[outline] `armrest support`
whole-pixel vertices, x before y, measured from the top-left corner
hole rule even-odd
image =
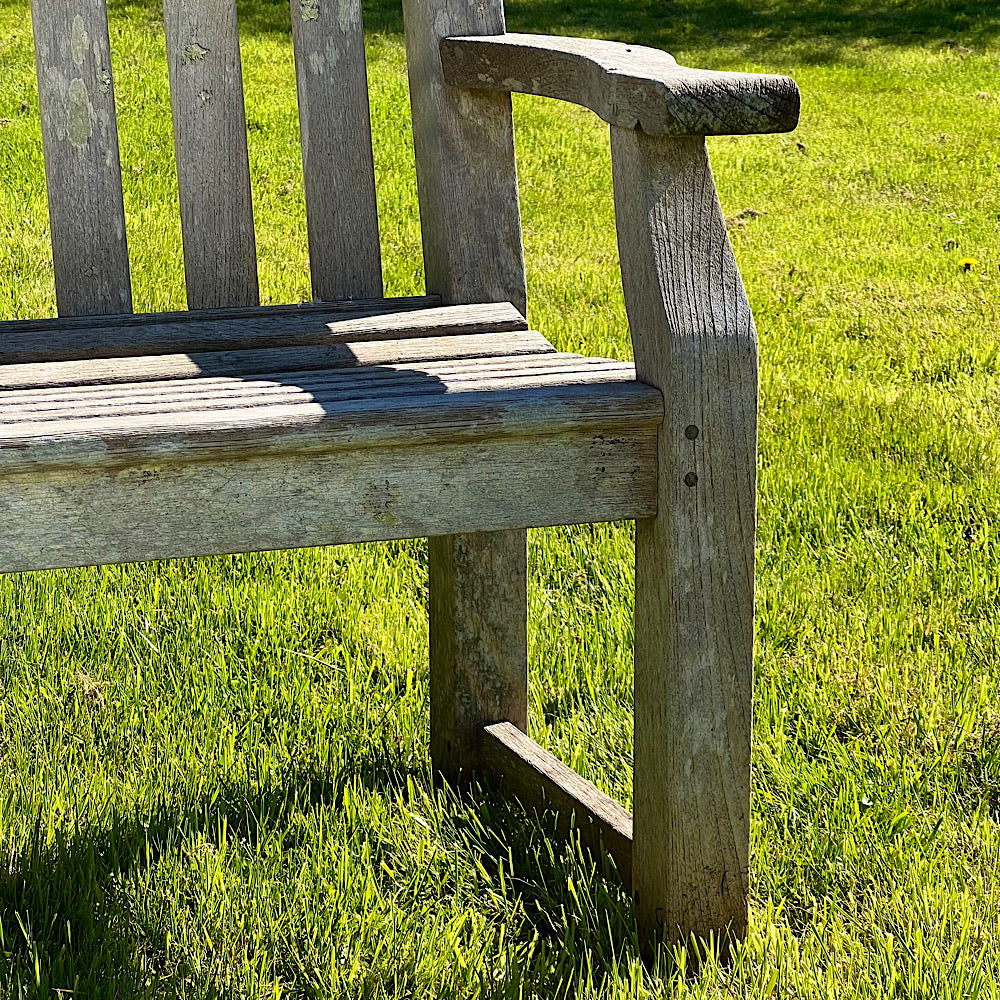
[[[725,135],[792,131],[797,125],[800,101],[798,88],[792,80],[781,76],[700,70],[679,66],[670,54],[657,49],[601,40],[509,33],[500,35],[443,38],[440,44],[444,80],[452,86],[533,94],[550,97],[586,106],[612,125],[656,135]]]
[[[755,325],[726,230],[702,136],[673,137],[611,127],[614,190],[623,285],[638,379],[662,390],[666,414],[658,436],[659,506],[657,518],[636,522],[634,814],[633,885],[643,941],[666,932],[672,941],[714,936],[724,950],[746,934],[748,916],[750,781],[752,714],[758,352]]]

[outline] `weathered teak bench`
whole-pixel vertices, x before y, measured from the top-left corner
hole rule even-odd
[[[430,536],[431,754],[442,774],[497,773],[521,795],[575,811],[583,837],[608,849],[634,890],[643,936],[743,935],[747,918],[754,559],[757,354],[754,324],[730,247],[706,157],[704,135],[789,131],[797,121],[798,90],[785,78],[682,69],[664,52],[598,41],[505,34],[502,0],[403,0],[428,296],[383,300],[360,0],[292,0],[314,304],[260,309],[235,0],[164,0],[189,313],[133,316],[105,0],[32,0],[59,319],[8,322],[0,327],[0,572],[411,537]],[[634,819],[526,737],[526,527],[636,518]],[[511,90],[585,104],[610,123],[619,242],[636,366],[557,352],[523,321],[526,296],[511,113]]]

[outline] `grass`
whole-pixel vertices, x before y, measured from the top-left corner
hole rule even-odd
[[[998,995],[1000,900],[1000,434],[1000,171],[1000,15],[994,3],[953,0],[753,0],[509,0],[512,29],[601,34],[664,46],[693,66],[790,72],[805,93],[802,126],[791,136],[712,140],[713,163],[762,339],[762,409],[751,935],[733,967],[685,977],[683,952],[644,972],[636,956],[631,903],[587,858],[499,799],[476,804],[431,788],[428,759],[424,542],[3,577],[0,592],[0,997],[415,997],[984,998]],[[625,803],[630,800],[631,535],[627,524],[531,533],[531,726],[536,739]],[[533,323],[561,347],[627,358],[604,127],[588,113],[527,98],[515,101]],[[182,308],[184,295],[163,50],[156,3],[110,2],[136,309]],[[309,297],[286,4],[241,3],[262,293],[273,302]],[[2,0],[0,21],[0,317],[54,312],[27,0]],[[387,293],[419,293],[422,280],[399,11],[381,0],[366,6]]]

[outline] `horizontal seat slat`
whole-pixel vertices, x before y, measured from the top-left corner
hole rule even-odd
[[[30,330],[21,323],[0,324],[0,365],[116,357],[134,357],[150,354],[299,346],[365,340],[398,339],[429,336],[453,336],[527,329],[527,323],[518,311],[507,303],[410,309],[405,299],[401,309],[392,309],[393,300],[385,300],[385,308],[372,299],[355,309],[300,308],[252,311],[247,315],[227,315],[227,311],[212,312],[208,317],[179,321],[172,314],[163,321],[159,316],[102,326],[47,326],[41,321],[32,321]]]
[[[269,413],[300,407],[303,411],[302,420],[327,421],[354,417],[354,413],[380,406],[390,421],[407,405],[418,406],[422,399],[448,397],[447,405],[464,408],[462,396],[487,392],[493,395],[528,389],[538,393],[552,388],[560,393],[573,387],[630,382],[631,374],[620,370],[600,373],[597,378],[568,380],[562,374],[550,375],[513,376],[491,380],[488,390],[482,382],[460,381],[443,387],[426,382],[402,382],[374,390],[359,389],[354,392],[295,394],[270,394],[234,401],[222,398],[198,400],[193,407],[185,401],[122,408],[105,413],[95,408],[81,415],[61,413],[32,414],[8,433],[0,435],[0,448],[22,449],[27,441],[44,439],[71,444],[75,440],[101,433],[105,440],[124,435],[135,441],[145,434],[156,435],[162,423],[175,416],[196,429],[212,420],[221,432],[227,430],[227,419],[236,427],[243,426],[247,417],[256,424],[266,422]],[[576,423],[586,423],[588,418],[580,418]]]
[[[243,394],[225,392],[188,399],[178,398],[133,400],[125,398],[98,405],[80,406],[12,408],[0,413],[0,449],[19,449],[27,441],[38,439],[61,439],[67,442],[96,433],[126,434],[135,439],[146,433],[156,435],[162,422],[176,417],[195,428],[205,422],[224,429],[224,421],[230,418],[235,426],[243,426],[248,418],[253,423],[266,423],[270,412],[300,407],[303,420],[350,420],[356,411],[384,409],[388,423],[398,420],[398,410],[427,396],[441,399],[444,406],[465,407],[464,395],[481,394],[497,400],[502,393],[523,389],[525,407],[541,402],[527,393],[634,381],[634,373],[629,366],[611,366],[590,372],[540,371],[505,372],[488,379],[469,374],[440,379],[403,376],[342,386],[317,386],[306,391],[296,386],[268,388]]]
[[[491,391],[365,396],[336,403],[311,401],[194,412],[186,410],[128,419],[121,416],[18,424],[5,423],[0,434],[0,474],[68,467],[82,469],[120,468],[152,462],[192,463],[220,454],[236,459],[266,453],[294,453],[484,440],[494,437],[560,433],[588,428],[653,427],[663,419],[663,399],[656,390],[631,380],[539,385],[535,375],[519,386],[504,386]]]
[[[202,309],[135,314],[129,313],[124,314],[65,316],[0,321],[0,343],[6,332],[15,335],[46,331],[85,330],[171,323],[192,324],[223,320],[268,320],[280,316],[295,316],[328,312],[343,316],[366,316],[403,311],[413,311],[441,306],[441,298],[436,295],[381,298],[362,298],[329,302],[308,302],[259,306]]]
[[[137,420],[143,416],[185,411],[196,413],[212,410],[237,410],[251,407],[293,404],[318,404],[326,408],[345,404],[351,400],[380,400],[415,395],[494,391],[509,387],[541,387],[554,384],[570,385],[588,383],[634,380],[634,368],[615,364],[567,370],[563,368],[507,370],[487,374],[470,371],[437,377],[405,372],[380,372],[362,380],[326,380],[301,386],[292,381],[285,385],[264,383],[249,387],[221,386],[214,392],[112,397],[108,399],[95,398],[85,403],[44,400],[0,409],[0,420],[18,427],[46,421],[80,421],[92,419],[120,419]]]
[[[84,387],[158,380],[189,379],[213,375],[232,377],[258,375],[279,371],[290,372],[375,365],[425,362],[440,358],[512,357],[555,352],[555,348],[539,333],[531,331],[508,332],[296,347],[164,355],[0,366],[0,391],[45,388],[52,392],[69,386]]]
[[[13,442],[53,433],[52,424],[60,424],[67,437],[90,432],[99,427],[109,428],[113,434],[123,424],[127,424],[130,435],[142,434],[145,426],[171,414],[187,414],[195,421],[211,413],[241,413],[280,406],[304,406],[325,421],[355,403],[367,406],[382,404],[388,409],[396,409],[402,401],[424,396],[454,396],[466,393],[497,393],[517,389],[543,390],[551,386],[562,388],[570,386],[632,381],[635,373],[620,368],[598,369],[592,376],[581,373],[511,373],[487,380],[470,377],[450,379],[446,382],[399,378],[382,385],[361,385],[348,389],[321,388],[308,392],[295,389],[264,391],[254,395],[228,396],[224,393],[191,399],[156,400],[137,402],[126,400],[106,406],[90,406],[78,411],[69,407],[59,410],[31,410],[0,434],[0,440]],[[0,417],[7,423],[5,412]]]
[[[420,364],[381,365],[310,372],[276,372],[249,379],[222,377],[48,389],[35,389],[0,392],[0,420],[28,419],[30,415],[62,411],[73,418],[92,412],[138,412],[140,408],[176,403],[196,408],[203,402],[217,401],[235,406],[252,405],[253,401],[283,395],[311,398],[322,395],[335,398],[375,393],[405,392],[408,385],[428,385],[442,391],[453,385],[480,385],[487,390],[497,378],[559,376],[570,382],[600,379],[600,372],[611,371],[623,378],[634,379],[634,366],[616,361],[554,353],[536,355],[445,360]]]

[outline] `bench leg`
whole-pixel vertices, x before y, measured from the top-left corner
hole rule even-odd
[[[657,517],[636,523],[635,699],[633,883],[641,931],[647,943],[661,935],[672,941],[714,938],[723,949],[747,933],[753,655],[757,370],[756,330],[730,245],[702,139],[654,136],[612,127],[612,156],[623,280],[639,379],[662,389],[666,415],[659,433],[659,504]]]
[[[706,607],[692,581],[703,577],[695,559],[685,568],[669,526],[650,520],[636,523],[636,588],[633,885],[641,936],[647,949],[663,936],[671,942],[714,939],[726,955],[732,942],[744,938],[747,929],[752,681],[748,649],[742,670],[714,648],[732,639],[719,607]],[[722,631],[713,644],[709,629]]]
[[[434,770],[453,783],[479,767],[484,725],[505,720],[523,731],[527,729],[527,551],[525,530],[508,531],[430,538],[429,543],[431,734],[431,754]]]

